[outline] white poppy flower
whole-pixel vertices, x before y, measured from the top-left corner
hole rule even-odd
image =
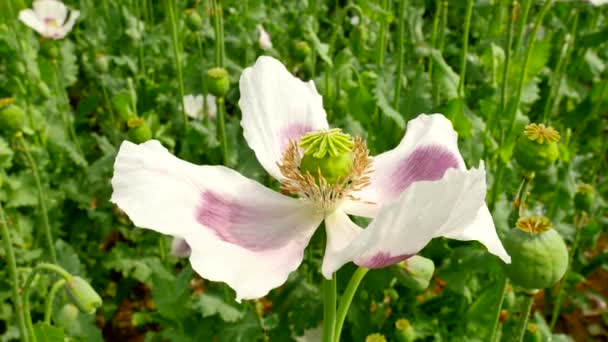
[[[511,262],[498,237],[489,211],[485,203],[486,184],[484,167],[467,169],[457,147],[457,135],[450,121],[440,114],[421,115],[409,122],[405,136],[396,148],[371,158],[363,140],[355,138],[349,154],[354,159],[346,176],[331,184],[300,173],[302,152],[297,145],[303,135],[330,139],[331,133],[321,99],[312,81],[304,82],[292,76],[284,66],[274,58],[261,56],[253,66],[244,70],[240,80],[242,124],[245,139],[266,171],[281,183],[283,190],[298,198],[278,193],[223,166],[199,166],[176,158],[155,139],[138,145],[126,141],[122,143],[114,165],[112,202],[117,204],[137,226],[185,239],[191,248],[190,261],[194,270],[206,279],[225,282],[236,291],[237,300],[258,298],[284,283],[289,275],[302,263],[304,251],[317,227],[324,219],[327,239],[321,273],[327,278],[349,261],[367,268],[381,268],[401,261],[418,253],[432,238],[441,236],[461,240],[478,240],[505,262]],[[374,218],[364,230],[351,221],[348,214]]]
[[[257,27],[259,34],[258,42],[261,49],[266,50],[270,50],[273,46],[271,40],[270,35],[266,32],[261,24],[258,24]]]
[[[19,12],[19,19],[25,24],[36,31],[44,37],[55,39],[60,39],[65,37],[72,29],[76,21],[80,14],[79,10],[73,10],[69,11],[67,7],[61,2],[56,0],[35,0],[33,3],[33,9],[25,9]]]
[[[192,118],[198,118],[207,115],[213,119],[216,117],[217,111],[216,100],[214,95],[208,94],[203,99],[203,95],[188,95],[184,96],[183,101],[184,109],[187,115]],[[206,109],[205,106],[204,101],[206,101]]]
[[[595,6],[599,6],[603,5],[608,4],[608,0],[589,0],[590,3]]]

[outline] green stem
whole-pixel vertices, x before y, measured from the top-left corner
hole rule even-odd
[[[522,0],[524,3],[525,1],[524,6],[518,29],[518,33],[516,38],[514,51],[515,55],[517,55],[519,51],[523,37],[528,16],[532,5],[534,1],[535,0]],[[535,38],[534,35],[530,38],[533,39]]]
[[[382,18],[380,25],[380,28],[377,40],[376,57],[376,66],[379,71],[382,68],[384,59],[387,26],[388,24],[386,19]],[[389,5],[388,0],[381,0],[381,5],[380,5],[383,10],[387,10]]]
[[[513,31],[515,18],[516,8],[517,8],[516,3],[517,0],[513,0],[511,3],[511,15],[509,16],[509,20],[507,32],[507,36],[506,45],[504,49],[505,53],[505,61],[502,78],[501,87],[501,99],[500,104],[501,114],[505,113],[506,99],[506,94],[508,82],[508,76],[510,71],[511,53],[511,48],[513,41]],[[499,123],[497,119],[494,119],[495,123]]]
[[[220,143],[221,152],[224,166],[229,164],[228,146],[225,125],[226,116],[225,105],[225,100],[223,97],[219,97],[216,99],[217,109],[217,129],[218,139]]]
[[[51,288],[47,296],[45,304],[44,321],[45,323],[50,324],[52,309],[52,308],[56,294],[60,288],[61,289],[65,284],[67,279],[61,279],[57,281],[54,284]]]
[[[591,112],[588,117],[593,118],[597,117],[598,114],[605,97],[608,95],[608,79],[606,79],[601,89],[599,97],[596,102]],[[597,158],[595,165],[591,174],[595,177],[598,173],[602,166],[606,158]],[[603,148],[601,148],[601,152],[598,156],[606,156],[608,153],[608,144],[603,144]],[[584,128],[584,125],[581,126]]]
[[[185,95],[183,75],[182,73],[181,56],[179,45],[177,26],[174,8],[173,0],[166,0],[166,6],[168,11],[170,23],[171,30],[172,46],[174,58],[177,74],[179,86],[180,96],[180,100],[179,102],[182,113],[182,117],[184,128],[184,133],[187,134],[188,128],[188,119],[183,103],[183,99]]]
[[[447,16],[449,4],[447,0],[443,0],[441,6],[442,7],[441,14],[441,24],[439,32],[437,47],[439,54],[442,54],[444,46],[446,33],[447,22],[448,16]],[[435,85],[432,90],[432,102],[434,106],[438,106],[440,99],[440,95],[439,91],[440,87]],[[433,78],[433,73],[429,75]]]
[[[114,110],[111,102],[108,95],[107,89],[105,85],[105,77],[103,77],[100,81],[102,92],[103,97],[108,109],[108,112],[110,116],[111,131],[110,134],[109,134],[115,144],[118,142],[116,131],[117,129]]]
[[[436,7],[434,16],[433,21],[433,25],[431,37],[431,45],[432,49],[436,49],[438,28],[442,9],[443,7],[440,0],[436,0]],[[433,60],[432,56],[429,56],[428,67],[428,73],[432,81],[433,69]]]
[[[513,342],[521,342],[525,334],[527,327],[530,313],[534,300],[534,295],[532,294],[526,293],[524,298],[521,304],[523,311],[515,329],[515,334],[513,337]]]
[[[23,306],[19,292],[19,283],[16,262],[8,225],[4,211],[0,202],[0,226],[4,248],[7,260],[7,263],[10,279],[12,295],[12,299],[17,317],[17,321],[22,341],[28,342],[28,334],[24,316]]]
[[[555,0],[547,0],[543,5],[538,15],[538,17],[534,25],[529,41],[527,45],[527,49],[519,81],[519,84],[516,93],[513,105],[509,107],[510,109],[510,122],[508,129],[503,137],[503,139],[510,136],[515,126],[517,109],[519,105],[521,97],[527,76],[527,70],[530,58],[531,57],[536,37],[540,26],[547,11],[551,6]]]
[[[334,332],[336,320],[336,308],[337,286],[337,276],[334,272],[330,280],[323,278],[322,288],[323,290],[323,304],[324,308],[323,329],[323,342],[334,342]]]
[[[369,270],[365,268],[359,267],[351,277],[347,286],[339,302],[336,320],[335,324],[334,341],[339,342],[341,337],[342,330],[345,320],[347,314],[355,294],[362,280]]]
[[[458,91],[460,97],[463,99],[465,98],[465,89],[464,91],[466,72],[466,61],[468,50],[469,35],[472,13],[473,4],[473,0],[467,0],[465,19],[465,23],[463,35],[463,43],[461,59],[460,70],[460,75]]]
[[[499,329],[500,315],[502,311],[502,308],[508,284],[508,278],[504,274],[501,280],[501,294],[496,309],[492,325],[491,334],[489,342],[494,342],[496,339],[497,333]]]
[[[223,52],[224,49],[222,21],[221,14],[221,8],[218,0],[212,0],[214,20],[215,43],[215,63],[217,67],[223,67],[224,63],[224,59]]]
[[[398,15],[398,27],[397,48],[398,62],[396,74],[395,86],[394,90],[393,107],[397,110],[399,109],[400,95],[402,83],[401,76],[403,72],[404,56],[404,33],[405,19],[404,21],[405,1],[407,0],[402,0],[399,2]]]
[[[52,262],[56,263],[57,259],[54,246],[54,242],[48,216],[48,212],[45,194],[42,187],[36,162],[32,156],[22,134],[20,133],[16,135],[16,137],[26,157],[28,163],[33,175],[38,192],[39,202],[39,208],[41,212],[45,236]]]

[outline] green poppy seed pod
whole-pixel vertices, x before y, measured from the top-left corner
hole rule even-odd
[[[102,300],[98,293],[97,293],[87,281],[77,276],[73,276],[66,282],[65,287],[70,297],[79,310],[86,314],[91,314],[95,312],[98,307],[102,305]]]
[[[385,336],[379,333],[373,333],[375,334],[368,335],[365,340],[365,342],[387,342]]]
[[[224,97],[228,92],[230,84],[228,72],[223,68],[216,67],[208,70],[207,73],[207,85],[209,93],[217,97]]]
[[[144,118],[135,117],[137,118],[132,118],[128,120],[127,125],[129,128],[128,135],[129,133],[129,140],[137,144],[142,143],[151,139],[152,137],[151,129],[149,127],[143,119]]]
[[[96,72],[102,74],[106,74],[109,70],[109,59],[106,55],[102,54],[96,54],[96,55],[94,63],[94,67]]]
[[[402,318],[397,320],[395,324],[395,340],[399,342],[411,342],[415,341],[416,337],[416,333],[413,327],[407,319]]]
[[[568,253],[566,245],[559,233],[552,228],[548,219],[544,217],[533,216],[520,218],[516,225],[518,229],[511,229],[505,236],[503,243],[506,250],[512,259],[510,264],[505,264],[505,271],[513,284],[527,290],[533,290],[546,288],[552,286],[562,278],[566,271],[568,264]]]
[[[25,114],[22,108],[12,103],[15,101],[11,98],[4,99],[0,99],[0,131],[8,133],[21,131],[25,124]]]
[[[69,330],[77,319],[79,314],[79,310],[74,304],[68,303],[63,306],[56,314],[53,319],[54,323],[65,331]]]
[[[311,49],[309,45],[306,41],[300,41],[295,44],[295,48],[294,50],[296,59],[301,62],[303,62],[309,56],[310,56],[312,50]]]
[[[186,25],[188,29],[194,32],[199,31],[202,27],[202,19],[195,9],[190,9],[185,11],[186,17]]]
[[[527,171],[534,172],[545,170],[557,160],[559,153],[557,143],[560,137],[559,133],[551,127],[547,127],[543,124],[529,124],[526,128],[521,136],[517,139],[514,150],[514,156],[520,166]]]
[[[59,51],[55,42],[56,41],[46,39],[42,39],[40,43],[40,53],[45,57],[51,60],[56,60],[59,54]]]
[[[300,145],[304,150],[304,155],[300,163],[300,170],[303,175],[310,174],[320,184],[324,181],[331,185],[346,179],[351,172],[353,165],[353,157],[352,153],[353,143],[352,139],[349,135],[342,133],[340,129],[327,130],[309,133],[305,135],[301,138]]]
[[[595,198],[594,188],[589,184],[582,183],[578,185],[576,195],[575,193],[574,200],[575,208],[579,211],[591,212]]]
[[[416,292],[420,292],[427,289],[432,278],[435,269],[433,261],[424,257],[418,255],[414,255],[406,260],[399,263],[390,269],[395,273],[398,282],[403,285]]]

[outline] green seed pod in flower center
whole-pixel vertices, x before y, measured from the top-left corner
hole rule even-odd
[[[308,133],[301,138],[300,145],[304,150],[304,155],[300,164],[300,170],[303,175],[310,173],[320,184],[321,182],[319,175],[330,185],[346,178],[350,173],[353,166],[353,160],[352,151],[354,144],[351,136],[342,132],[341,129],[326,130]]]
[[[533,124],[527,126],[521,136],[517,139],[514,151],[515,158],[522,168],[533,172],[538,171],[542,171],[546,169],[555,162],[559,154],[557,143],[560,139],[560,135],[554,128],[545,126],[544,124]]]

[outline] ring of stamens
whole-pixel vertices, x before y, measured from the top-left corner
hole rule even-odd
[[[370,177],[372,170],[372,160],[369,156],[369,151],[364,140],[356,136],[353,140],[352,154],[353,158],[353,165],[349,174],[339,179],[333,184],[329,184],[319,172],[318,177],[318,181],[308,172],[303,175],[300,169],[300,163],[302,158],[302,154],[297,142],[292,140],[288,145],[279,163],[277,163],[280,170],[284,178],[281,182],[281,190],[285,193],[298,196],[312,201],[317,205],[319,210],[325,212],[332,211],[337,205],[341,201],[345,199],[360,200],[351,194],[362,189],[370,184]]]

